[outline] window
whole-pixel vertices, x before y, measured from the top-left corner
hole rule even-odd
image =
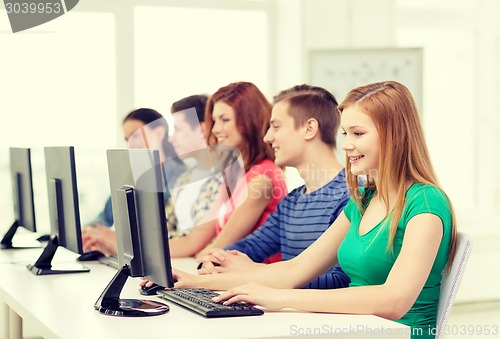
[[[116,135],[116,112],[115,45],[114,16],[109,13],[73,12],[30,30],[13,34],[0,34],[0,44],[2,48],[2,72],[0,110],[4,119],[0,142],[3,148],[0,154],[0,184],[5,190],[0,196],[0,205],[6,206],[2,213],[9,213],[3,220],[7,224],[13,220],[8,146],[29,147],[33,149],[32,159],[38,224],[43,230],[48,231],[48,214],[43,151],[44,146],[72,145],[76,147],[76,163],[91,161],[88,157],[79,159],[77,155],[89,153],[82,148],[98,148],[101,152],[115,145]],[[82,219],[88,216],[85,211],[94,213],[102,208],[105,201],[99,198],[108,189],[106,181],[96,189],[96,185],[91,185],[97,166],[83,174],[78,178],[81,197],[89,197],[81,200]],[[0,31],[11,32],[5,11],[0,11]],[[98,172],[107,174],[105,167]]]
[[[135,10],[135,55],[136,65],[135,78],[136,106],[155,108],[164,114],[169,112],[171,103],[188,95],[205,93],[211,94],[221,87],[235,81],[247,81],[255,83],[263,92],[267,93],[268,56],[267,47],[267,24],[266,13],[261,11],[156,7],[137,6]]]

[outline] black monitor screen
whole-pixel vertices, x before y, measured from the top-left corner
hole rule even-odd
[[[32,177],[31,158],[31,153],[29,148],[10,148],[10,167],[13,192],[13,196],[15,219],[21,227],[22,226],[31,232],[36,232],[35,212]]]
[[[107,150],[109,176],[116,233],[118,258],[120,266],[130,266],[130,276],[136,277],[140,276],[166,287],[173,287],[173,281],[170,260],[163,194],[162,171],[157,150],[135,149],[133,150]]]
[[[81,254],[82,252],[82,244],[80,218],[75,164],[74,147],[45,147],[45,159],[47,186],[51,233],[58,236],[58,245],[63,246],[69,250]]]

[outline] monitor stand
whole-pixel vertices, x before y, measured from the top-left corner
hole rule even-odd
[[[53,267],[52,260],[54,256],[59,245],[58,237],[54,235],[48,242],[44,250],[36,262],[32,266],[31,264],[27,265],[28,270],[37,275],[67,274],[68,273],[79,273],[88,272],[91,270],[77,263],[73,264],[65,264],[58,267]]]
[[[160,315],[169,311],[169,306],[159,302],[151,300],[127,299],[120,299],[120,294],[130,274],[129,266],[125,265],[118,271],[102,293],[96,302],[93,308],[106,315],[128,317],[140,317]]]
[[[36,240],[25,242],[18,242],[17,240],[15,246],[13,243],[14,234],[15,235],[17,230],[21,225],[17,219],[11,226],[6,233],[0,242],[0,249],[20,249],[39,248],[43,246],[40,242],[34,241]]]

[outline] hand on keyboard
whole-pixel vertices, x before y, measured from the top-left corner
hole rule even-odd
[[[172,268],[172,274],[175,281],[174,287],[177,288],[189,288],[202,286],[201,280],[199,280],[203,277],[196,275],[191,274]]]
[[[259,305],[272,310],[278,310],[290,306],[290,290],[280,289],[276,289],[255,283],[248,283],[248,284],[236,287],[222,293],[214,298],[215,302],[223,302],[224,305],[230,305],[235,303],[242,302],[252,305]]]
[[[175,303],[189,310],[198,314],[209,318],[218,317],[226,317],[245,316],[262,315],[263,311],[244,303],[234,303],[231,305],[225,305],[212,301],[218,294],[215,292],[204,289],[196,288],[184,288],[182,289],[173,289],[159,290],[158,295],[159,297]]]

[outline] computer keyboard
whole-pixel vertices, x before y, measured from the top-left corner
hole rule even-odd
[[[194,288],[180,288],[178,289],[167,289],[158,291],[157,293],[160,298],[173,302],[196,313],[208,318],[262,315],[264,311],[240,302],[226,306],[220,303],[216,303],[212,301],[212,298],[218,295],[216,292],[204,289]]]

